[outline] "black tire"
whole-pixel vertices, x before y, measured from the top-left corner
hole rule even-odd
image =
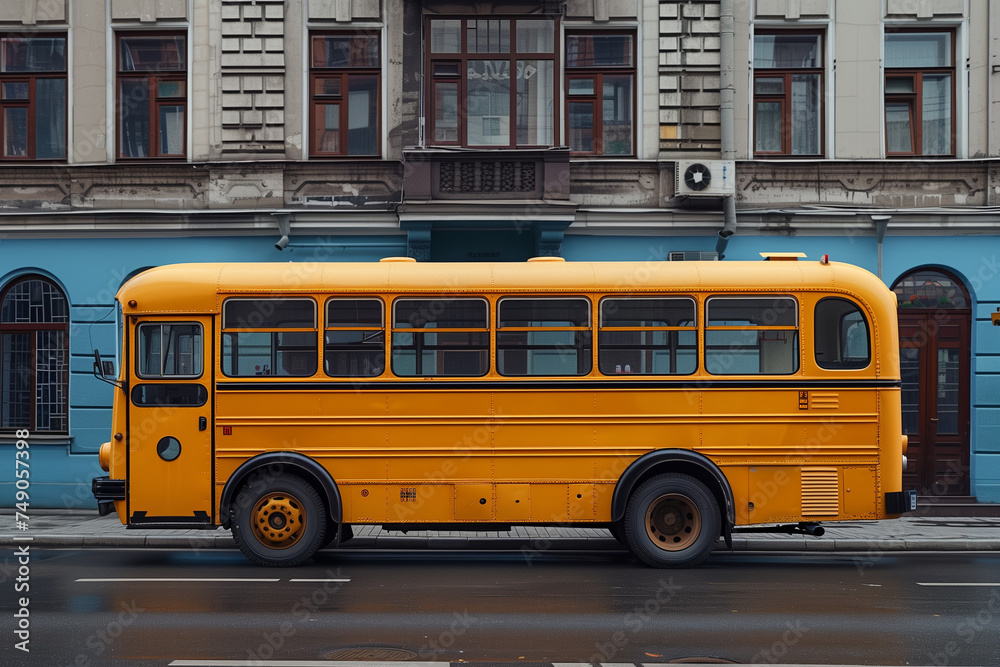
[[[661,568],[674,568],[693,567],[707,559],[717,542],[721,532],[721,518],[717,501],[712,493],[698,479],[678,473],[668,473],[656,476],[644,482],[631,494],[626,507],[624,527],[629,549],[638,558],[650,566]]]
[[[253,563],[264,566],[295,566],[314,555],[326,541],[328,518],[324,503],[314,488],[302,479],[294,475],[283,474],[272,477],[255,476],[238,493],[233,504],[232,533],[239,549]]]

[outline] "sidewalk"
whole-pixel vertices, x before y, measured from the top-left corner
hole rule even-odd
[[[955,517],[921,516],[919,511],[896,520],[823,523],[826,533],[823,537],[763,533],[733,534],[733,548],[737,551],[881,552],[914,550],[963,551],[1000,551],[1000,517]],[[95,510],[35,510],[30,513],[27,530],[16,529],[13,511],[0,511],[0,545],[25,544],[20,538],[29,537],[35,547],[107,547],[221,549],[236,548],[231,533],[222,529],[202,530],[126,529],[115,515],[100,517]],[[406,533],[382,530],[380,526],[357,526],[354,538],[340,546],[345,549],[420,549],[533,550],[624,549],[605,529],[583,528],[515,526],[510,532],[436,531],[413,531]]]

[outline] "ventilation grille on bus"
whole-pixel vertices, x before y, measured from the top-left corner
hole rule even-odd
[[[699,251],[669,251],[667,257],[668,261],[718,261],[719,257],[717,252]]]
[[[837,468],[803,468],[801,472],[802,504],[802,517],[819,516],[830,516],[839,514],[839,491],[838,472]]]

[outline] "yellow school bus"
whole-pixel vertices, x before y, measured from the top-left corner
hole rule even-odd
[[[230,528],[242,553],[260,565],[294,565],[352,536],[351,525],[379,524],[387,528],[501,529],[515,525],[606,527],[642,561],[656,567],[696,566],[735,531],[761,529],[822,534],[822,521],[893,518],[910,509],[916,496],[901,489],[906,439],[902,436],[896,307],[892,293],[872,274],[850,265],[825,261],[711,262],[570,262],[545,257],[523,263],[422,263],[391,257],[378,263],[185,264],[150,269],[129,280],[117,294],[124,329],[119,369],[97,355],[95,374],[115,384],[112,438],[99,449],[104,475],[92,483],[101,513],[115,512],[129,527]]]

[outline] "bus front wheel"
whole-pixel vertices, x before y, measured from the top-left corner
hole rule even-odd
[[[269,476],[261,475],[255,477],[239,491],[234,501],[234,512],[231,523],[233,536],[239,549],[250,561],[262,566],[295,566],[314,555],[326,542],[327,520],[324,503],[314,488],[299,477],[288,475]]]
[[[676,473],[668,473],[656,476],[642,483],[631,495],[626,507],[624,526],[628,547],[635,556],[650,566],[663,568],[696,566],[708,557],[720,536],[721,520],[717,501],[709,489],[694,477]]]

